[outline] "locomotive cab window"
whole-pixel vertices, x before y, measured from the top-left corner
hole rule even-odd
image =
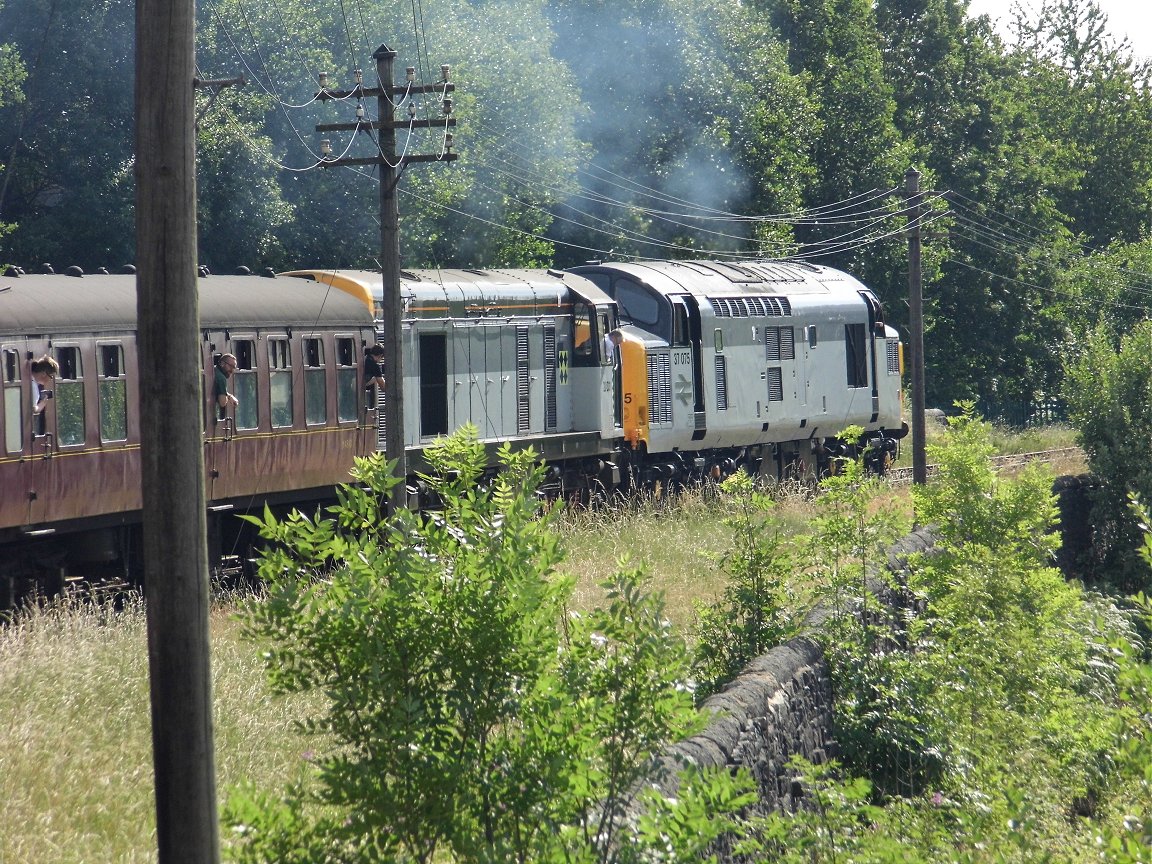
[[[123,347],[119,344],[99,344],[97,358],[99,363],[98,376],[100,437],[102,442],[122,441],[127,439],[127,393]]]
[[[235,423],[237,429],[247,430],[256,429],[259,424],[258,380],[254,339],[232,339],[232,352],[236,358],[236,367],[232,374],[230,384],[232,393],[236,396],[238,403],[235,413]]]
[[[354,338],[336,337],[337,417],[340,422],[358,420],[358,370]]]
[[[596,348],[596,337],[594,323],[593,310],[591,306],[584,302],[576,302],[573,307],[572,337],[573,341],[573,366],[594,366],[598,364],[598,352]]]
[[[616,346],[610,346],[606,340],[608,334],[614,330],[616,325],[616,319],[609,309],[599,308],[597,312],[597,331],[598,343],[601,347],[601,357],[600,361],[602,365],[614,365],[618,359]]]
[[[673,347],[685,347],[689,345],[690,334],[688,309],[683,298],[677,297],[672,300],[672,334],[670,342]]]
[[[290,344],[286,338],[274,338],[268,340],[271,422],[273,427],[289,427],[293,425],[293,391]]]
[[[57,441],[62,446],[82,445],[85,441],[85,404],[82,359],[80,348],[73,346],[56,348],[56,358],[60,368],[56,381],[54,396],[56,405]]]
[[[665,302],[663,297],[654,294],[647,288],[629,279],[616,279],[613,285],[612,295],[619,305],[623,320],[645,325],[647,329],[658,328],[661,318],[661,307]]]
[[[21,451],[23,446],[23,414],[24,398],[22,398],[19,352],[11,349],[4,349],[3,354],[4,392],[4,409],[6,449],[8,453],[16,453]]]
[[[302,340],[304,369],[305,405],[306,423],[310,425],[324,425],[327,421],[327,400],[326,371],[324,361],[324,344],[320,338],[307,337]]]

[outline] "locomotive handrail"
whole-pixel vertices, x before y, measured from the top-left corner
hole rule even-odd
[[[223,426],[223,431],[222,440],[226,442],[233,440],[235,433],[235,422],[233,417],[225,417],[220,421]]]

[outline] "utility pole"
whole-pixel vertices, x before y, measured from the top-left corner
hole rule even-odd
[[[143,536],[158,860],[161,864],[217,864],[219,857],[209,646],[209,591],[202,434],[202,395],[198,307],[194,109],[195,105],[194,0],[136,0],[135,132],[136,234],[139,400],[147,415],[140,434]]]
[[[919,188],[920,173],[912,166],[905,174],[905,203],[908,216],[909,314],[911,366],[911,415],[913,459],[913,483],[923,485],[927,480],[926,446],[925,435],[925,380],[922,295],[921,244],[920,224],[922,195]]]
[[[441,66],[441,81],[431,85],[415,85],[415,68],[408,67],[405,84],[395,86],[393,66],[397,53],[382,44],[372,55],[377,64],[377,88],[363,88],[358,71],[356,85],[351,91],[329,91],[321,84],[320,99],[338,99],[356,96],[358,100],[358,119],[361,115],[360,97],[377,97],[378,121],[359,120],[354,123],[325,124],[316,126],[318,132],[379,130],[377,155],[369,158],[327,158],[328,149],[322,145],[325,166],[377,165],[380,173],[379,190],[380,258],[383,292],[381,328],[384,335],[385,361],[384,414],[386,455],[395,462],[394,474],[400,479],[389,498],[392,510],[407,506],[403,394],[402,301],[400,290],[399,220],[396,186],[409,163],[437,161],[454,161],[458,155],[451,152],[452,134],[446,130],[456,125],[449,93],[454,92],[454,84],[449,83],[449,66]],[[396,155],[396,129],[445,128],[441,153]],[[396,122],[394,96],[406,97],[427,93],[440,94],[442,117],[435,119],[416,119],[414,103],[408,102],[408,119]]]

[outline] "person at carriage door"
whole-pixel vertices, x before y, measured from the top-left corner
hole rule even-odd
[[[236,357],[230,353],[226,353],[217,358],[215,365],[214,390],[215,401],[218,409],[218,419],[224,419],[229,406],[238,407],[238,400],[228,389],[228,380],[237,367]]]
[[[369,390],[374,385],[382,389],[385,385],[383,362],[385,351],[384,346],[378,344],[373,346],[365,352],[365,358],[363,366],[363,385],[365,390]]]
[[[44,412],[47,405],[47,400],[53,398],[53,382],[59,371],[59,363],[47,354],[30,362],[31,382],[31,394],[33,418],[33,430],[35,435],[45,435],[45,423]]]

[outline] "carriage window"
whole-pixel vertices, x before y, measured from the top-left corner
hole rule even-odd
[[[98,346],[99,369],[98,376],[100,427],[101,442],[122,441],[127,439],[127,403],[123,348],[117,344],[103,344]]]
[[[231,389],[238,402],[235,414],[236,428],[246,430],[256,429],[259,423],[258,381],[254,339],[232,339],[232,352],[238,361],[231,377]]]
[[[355,421],[358,416],[358,369],[355,352],[355,341],[351,338],[338,337],[336,341],[337,385],[337,405],[339,421]]]
[[[7,349],[3,353],[5,435],[7,452],[16,453],[22,451],[23,410],[24,402],[21,386],[19,351]]]
[[[269,369],[271,420],[273,428],[291,426],[293,422],[293,396],[290,346],[287,339],[270,339],[268,343],[269,353]]]
[[[324,367],[324,345],[320,338],[306,338],[302,340],[304,356],[305,400],[306,423],[311,424],[325,424],[327,421],[326,371]]]
[[[56,348],[56,358],[61,368],[56,381],[54,396],[56,408],[57,440],[61,446],[79,445],[85,442],[85,409],[82,358],[78,346]]]

